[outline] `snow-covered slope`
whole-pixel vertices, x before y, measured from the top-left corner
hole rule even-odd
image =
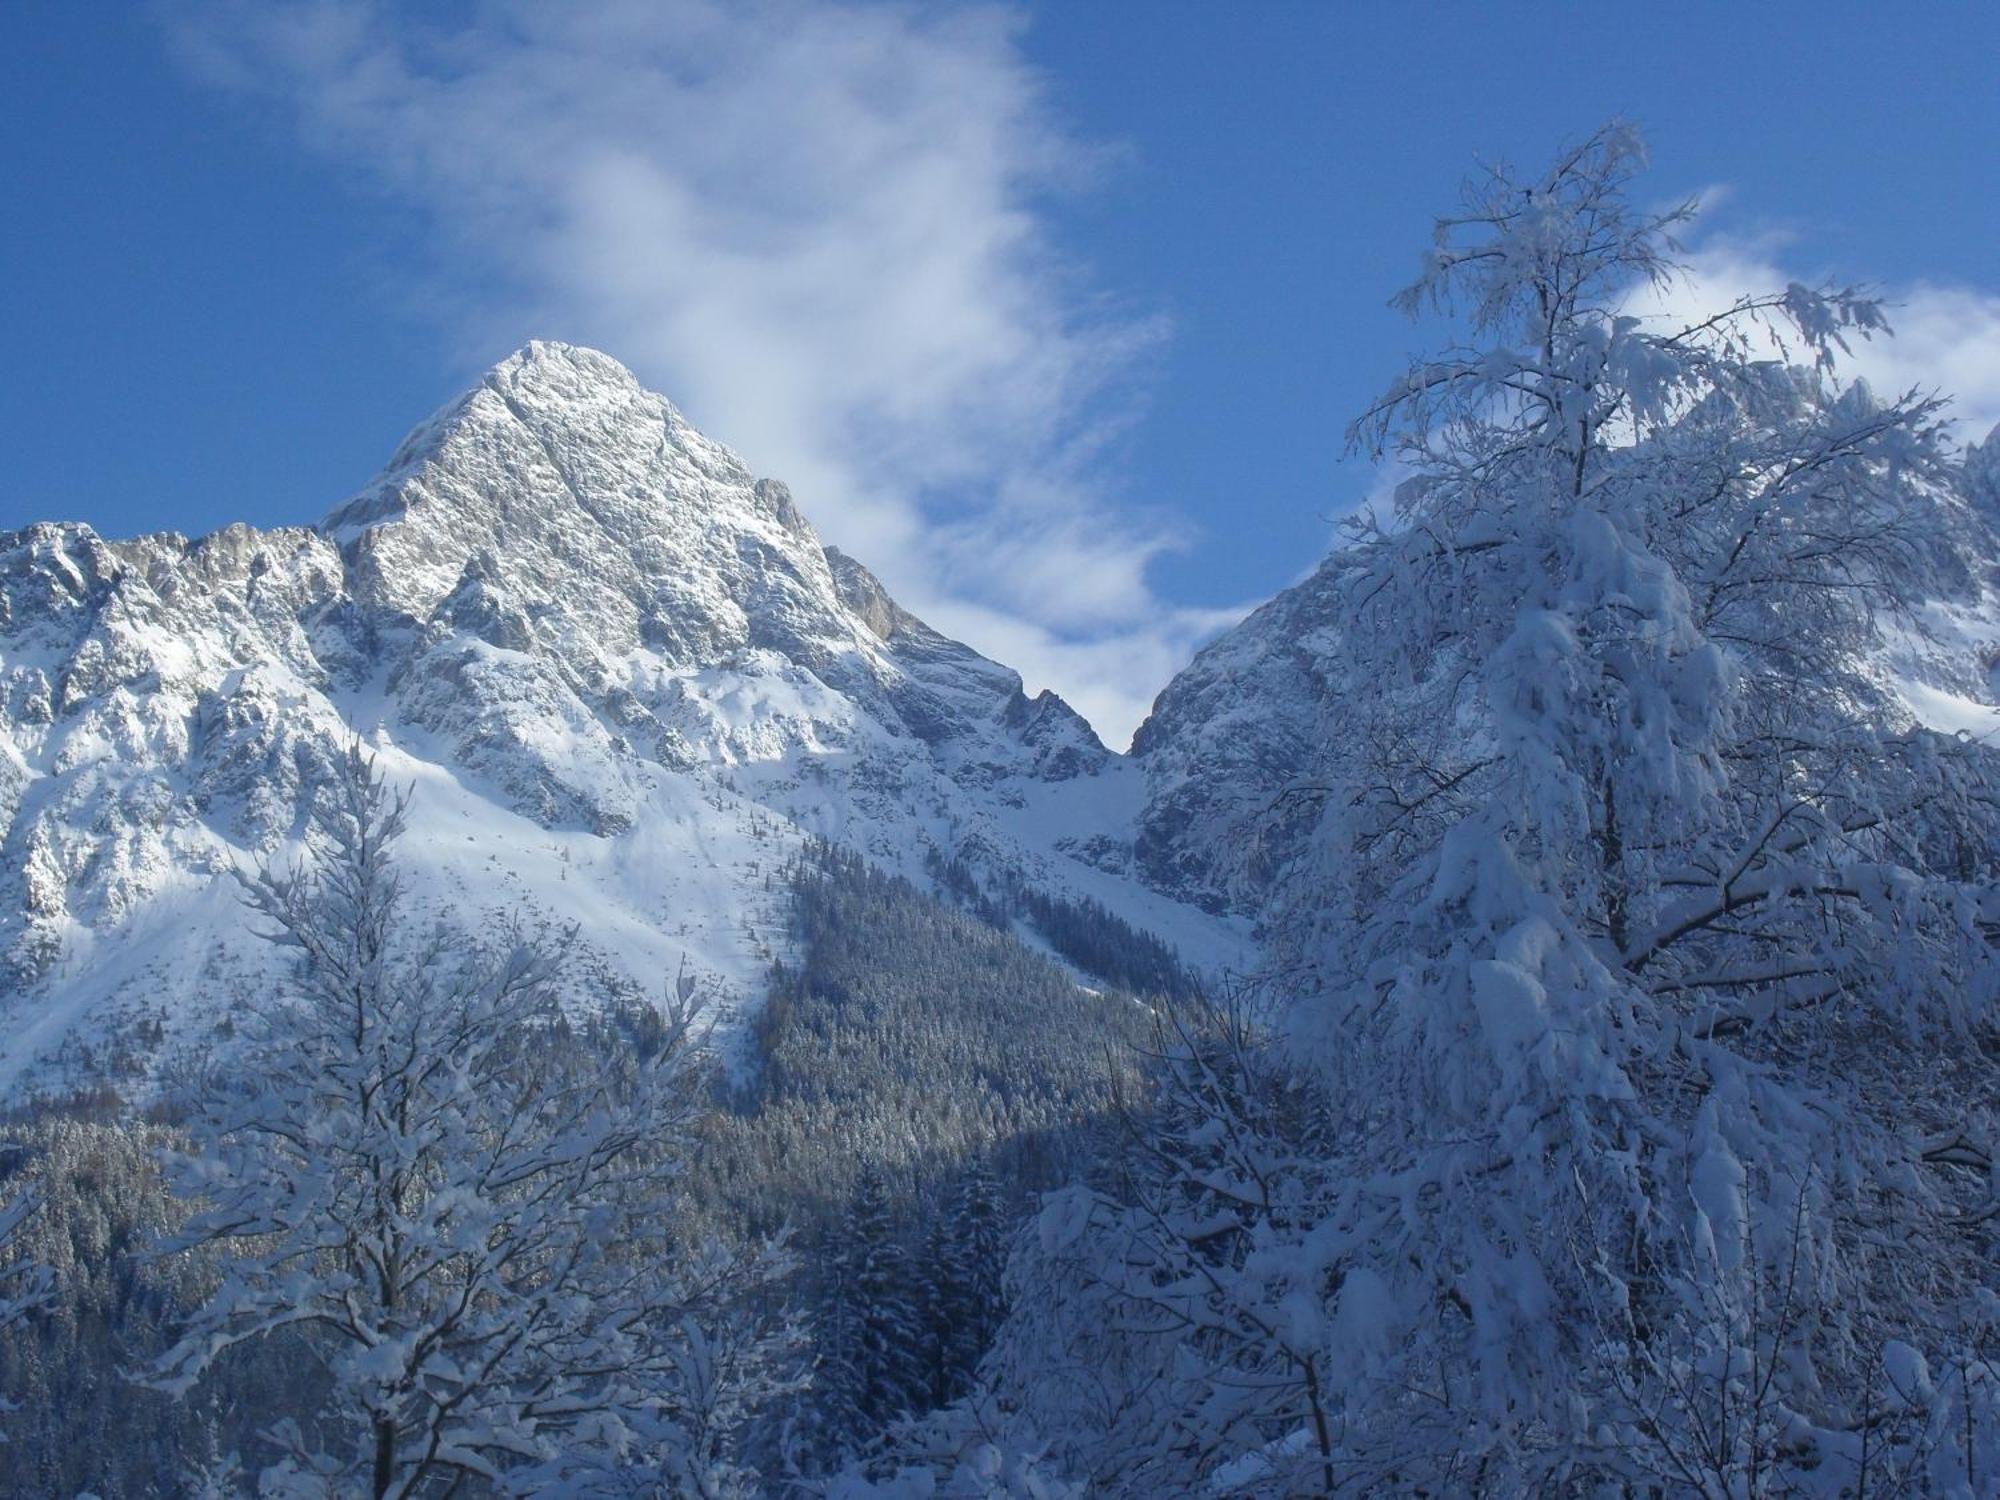
[[[235,898],[232,871],[296,853],[313,787],[341,743],[357,735],[415,796],[403,864],[421,900],[467,919],[576,929],[579,964],[614,982],[654,991],[685,955],[737,1011],[756,1000],[763,966],[784,943],[780,870],[804,836],[823,835],[919,876],[928,851],[959,856],[1052,892],[1092,897],[1206,965],[1243,960],[1241,925],[1213,919],[1132,879],[1132,837],[1147,791],[1138,765],[1107,752],[1073,710],[901,610],[862,565],[820,544],[783,484],[755,475],[604,354],[533,343],[405,439],[381,477],[314,528],[105,540],[83,525],[37,525],[0,540],[0,1093],[140,1068],[253,996],[268,958]]]

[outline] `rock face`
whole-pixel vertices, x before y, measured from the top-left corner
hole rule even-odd
[[[232,872],[299,854],[313,791],[340,746],[357,735],[414,795],[405,871],[421,899],[475,922],[511,919],[576,931],[580,965],[596,976],[647,991],[686,954],[738,1009],[755,1001],[763,967],[784,942],[781,866],[804,836],[828,837],[919,875],[929,854],[968,855],[1047,890],[1089,897],[1180,943],[1192,959],[1241,954],[1241,934],[1123,879],[1144,784],[1136,765],[1109,753],[1067,705],[904,612],[860,564],[820,544],[784,485],[752,473],[604,354],[532,343],[407,437],[379,478],[315,528],[107,541],[83,525],[38,525],[0,538],[0,1092],[150,1066],[160,1039],[197,1035],[233,1005],[252,1004],[269,963],[234,895]]]
[[[1276,597],[1205,648],[1163,691],[1135,737],[1132,754],[1144,764],[1149,793],[1135,830],[1135,852],[1142,877],[1154,887],[1211,912],[1261,914],[1269,888],[1296,854],[1316,805],[1302,793],[1318,761],[1318,747],[1337,727],[1348,685],[1342,673],[1340,618],[1331,565]]]

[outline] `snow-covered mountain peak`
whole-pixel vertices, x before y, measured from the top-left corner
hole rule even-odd
[[[671,439],[687,441],[739,482],[748,475],[740,458],[699,436],[666,398],[646,390],[632,371],[610,355],[589,348],[552,341],[533,340],[487,370],[471,388],[411,430],[389,460],[382,479],[432,458],[461,427],[509,413],[544,438],[570,444],[590,440],[594,428],[597,440],[611,447],[624,447],[630,435],[620,429],[634,421],[663,430]]]
[[[477,580],[495,610],[512,616],[514,631],[620,653],[644,642],[686,664],[765,642],[788,651],[851,635],[817,540],[780,483],[757,480],[735,454],[697,433],[665,399],[646,391],[623,365],[595,351],[538,342],[511,356],[405,440],[381,476],[330,515],[321,529],[342,549],[362,600],[425,621]]]
[[[77,1047],[143,1012],[173,1032],[243,992],[262,960],[228,873],[296,853],[316,788],[342,745],[358,735],[417,797],[405,868],[424,898],[475,922],[502,916],[577,928],[595,971],[644,989],[686,957],[748,1005],[785,930],[776,871],[804,836],[829,837],[919,877],[938,856],[1052,893],[1089,897],[1152,931],[1171,931],[1196,960],[1239,956],[1238,937],[1129,880],[1143,777],[1052,693],[1029,699],[1017,674],[923,624],[856,561],[822,545],[783,484],[758,476],[607,355],[538,342],[505,360],[405,439],[379,476],[316,527],[106,540],[84,525],[37,525],[0,539],[0,1081],[82,1074]]]
[[[484,383],[503,380],[587,395],[612,389],[645,395],[637,376],[613,355],[596,349],[555,340],[532,339],[494,366],[484,379]]]

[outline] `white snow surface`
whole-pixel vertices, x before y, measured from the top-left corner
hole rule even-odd
[[[273,958],[235,894],[234,872],[303,857],[312,792],[339,747],[357,735],[414,800],[400,860],[419,906],[491,934],[511,922],[573,938],[578,979],[657,996],[684,959],[713,989],[725,1049],[761,996],[766,967],[787,945],[782,869],[808,835],[834,839],[921,881],[929,850],[1101,903],[1213,971],[1252,961],[1246,922],[1205,913],[1140,883],[1132,846],[1148,790],[1139,765],[1107,751],[1067,705],[901,611],[862,566],[821,544],[782,484],[757,477],[605,354],[535,342],[404,440],[381,476],[316,527],[108,541],[83,524],[43,524],[0,536],[0,1094],[111,1079],[136,1086],[271,982]]]

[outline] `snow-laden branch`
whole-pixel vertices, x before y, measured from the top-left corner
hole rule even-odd
[[[318,824],[326,849],[316,867],[258,874],[248,898],[297,961],[291,984],[266,1004],[244,1049],[193,1122],[194,1148],[169,1161],[174,1184],[197,1208],[161,1254],[209,1245],[228,1252],[222,1284],[149,1374],[160,1388],[183,1392],[228,1349],[291,1328],[326,1360],[332,1405],[284,1435],[289,1467],[377,1497],[428,1494],[462,1477],[503,1492],[582,1482],[581,1475],[641,1465],[695,1494],[729,1465],[725,1446],[755,1400],[788,1380],[751,1307],[759,1285],[783,1267],[774,1252],[727,1253],[683,1238],[675,1195],[705,1096],[694,999],[685,985],[668,997],[661,1041],[648,1056],[596,1056],[577,1039],[551,987],[562,957],[507,936],[491,954],[446,929],[411,936],[391,854],[406,811],[355,749],[331,787]]]

